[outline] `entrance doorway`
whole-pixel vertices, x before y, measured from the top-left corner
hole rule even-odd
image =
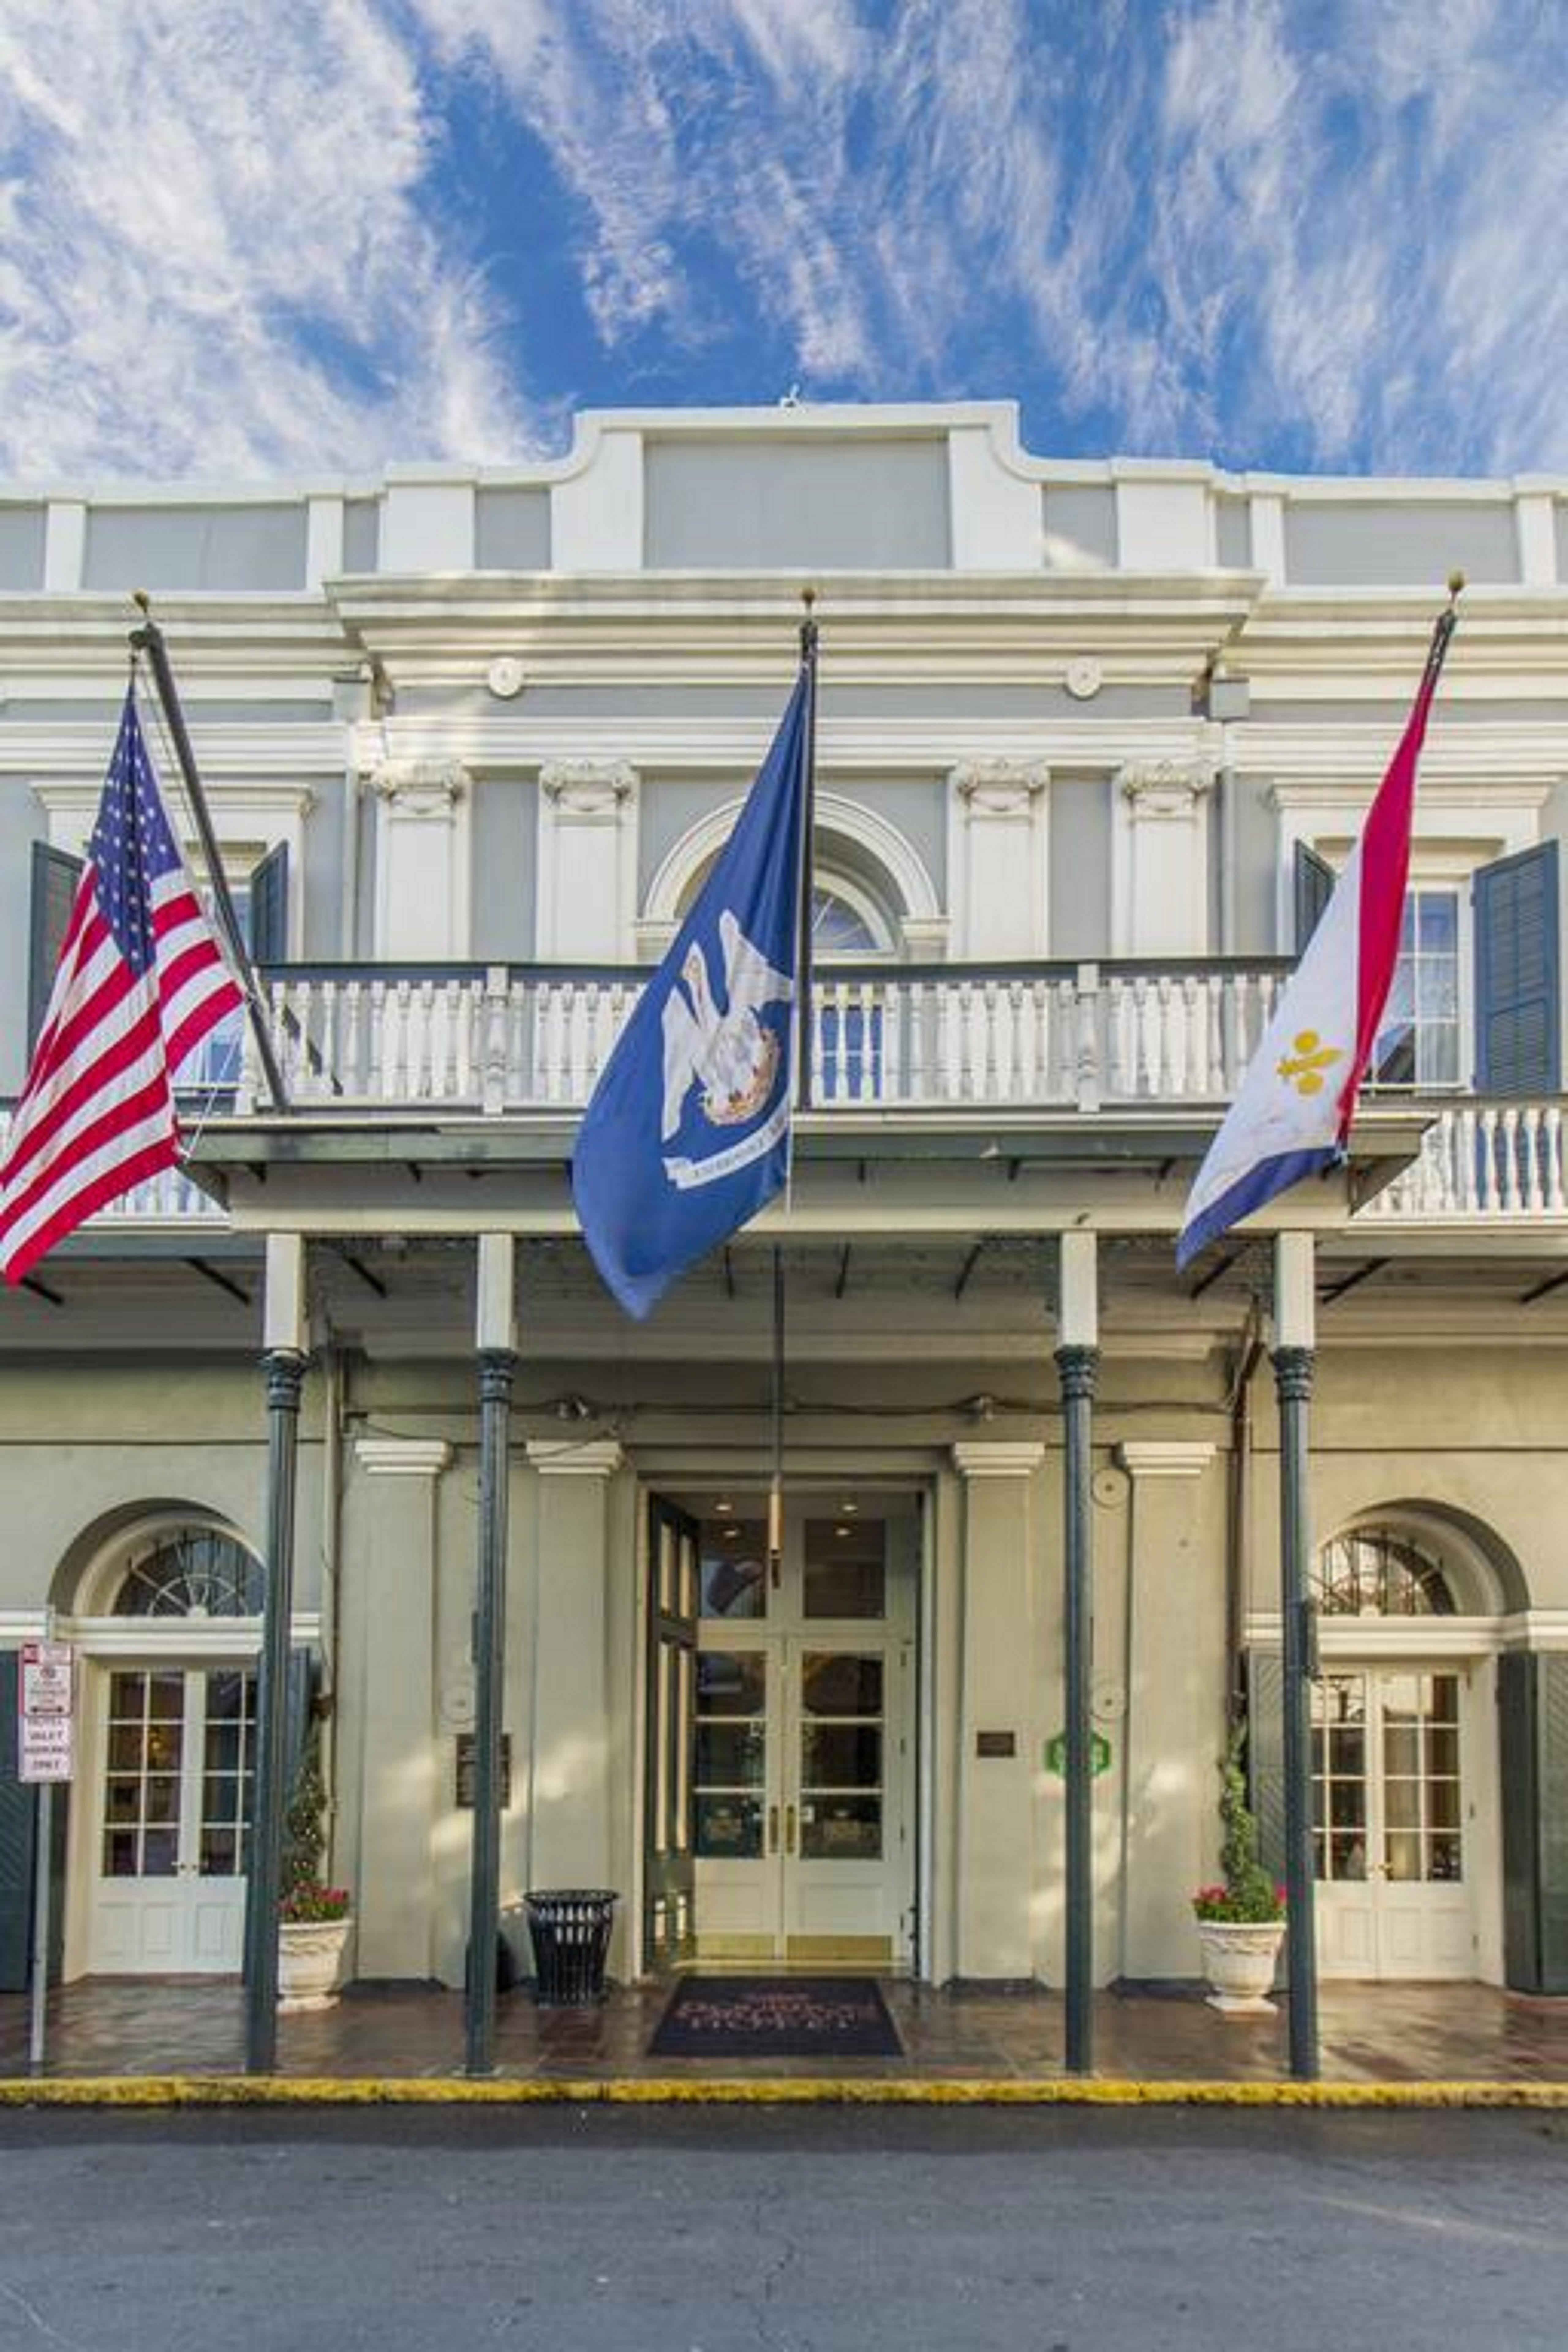
[[[1415,1979],[1469,1978],[1477,1967],[1467,1783],[1470,1673],[1459,1667],[1427,1671],[1403,1665],[1333,1670],[1312,1686],[1318,1944],[1324,1976]]]
[[[99,1973],[228,1972],[240,1967],[246,1886],[244,1873],[254,1769],[257,1675],[242,1666],[183,1667],[115,1667],[104,1676],[103,1764],[88,1907],[88,1969]]]
[[[841,1488],[788,1496],[777,1573],[770,1572],[764,1501],[756,1496],[716,1491],[682,1498],[696,1575],[689,1778],[691,1932],[687,1948],[700,1961],[907,1967],[912,1946],[916,1847],[914,1700],[919,1543],[917,1498]],[[666,1790],[683,1777],[679,1763],[662,1774]],[[650,1720],[659,1712],[658,1691],[650,1693]]]

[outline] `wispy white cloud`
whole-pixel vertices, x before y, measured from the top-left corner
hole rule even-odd
[[[870,393],[1015,389],[1068,429],[1091,417],[1121,446],[1214,447],[1236,462],[1290,450],[1301,463],[1517,467],[1568,455],[1555,368],[1568,274],[1551,270],[1563,172],[1568,63],[1558,11],[1522,0],[533,0],[518,11],[469,0],[411,0],[426,25],[488,62],[571,192],[584,225],[580,257],[585,298],[610,353],[654,335],[698,355],[716,331],[704,290],[706,256],[722,255],[757,320],[788,331],[795,369],[826,391]]]
[[[490,289],[420,208],[433,130],[408,47],[357,0],[272,0],[266,8],[216,0],[152,0],[119,12],[92,0],[9,0],[0,18],[0,178],[5,229],[0,268],[0,465],[12,473],[250,473],[316,466],[364,467],[389,456],[516,452],[529,422],[509,390]]]
[[[1568,275],[1556,263],[1568,142],[1568,43],[1545,0],[150,0],[118,16],[96,0],[9,0],[0,17],[0,463],[12,470],[258,471],[435,454],[484,459],[521,454],[574,401],[773,397],[796,378],[816,397],[1016,394],[1037,446],[1213,451],[1229,462],[1454,471],[1568,464],[1559,358],[1568,329]]]

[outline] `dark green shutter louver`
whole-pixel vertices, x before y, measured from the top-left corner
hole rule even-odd
[[[27,1988],[35,1861],[36,1791],[17,1780],[16,1731],[19,1663],[16,1651],[0,1653],[0,1992],[20,1992]]]
[[[29,1053],[37,1041],[43,1023],[85,861],[41,842],[32,845],[32,865],[27,1011]]]
[[[1286,1849],[1283,1705],[1284,1675],[1282,1655],[1277,1651],[1253,1649],[1247,1652],[1246,1673],[1247,1701],[1247,1759],[1250,1802],[1258,1826],[1260,1853],[1264,1865],[1278,1883],[1284,1880]]]
[[[1505,1968],[1506,1980],[1512,1990],[1539,1994],[1568,1993],[1568,1653],[1507,1653],[1499,1657],[1499,1721],[1502,1803]]]
[[[1298,958],[1303,952],[1327,905],[1336,879],[1333,867],[1307,844],[1298,842],[1295,846],[1293,886],[1294,920],[1294,950]]]
[[[258,863],[250,877],[249,908],[250,951],[257,964],[277,963],[287,960],[289,950],[288,924],[289,855],[287,844],[279,844]]]
[[[1477,1089],[1482,1093],[1507,1096],[1549,1095],[1561,1086],[1560,919],[1557,844],[1548,842],[1477,870],[1472,884],[1475,927]]]

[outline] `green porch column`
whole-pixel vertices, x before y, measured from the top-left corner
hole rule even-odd
[[[505,1642],[510,1396],[516,1365],[515,1245],[510,1234],[484,1234],[478,1240],[477,1324],[480,1407],[480,1491],[475,1622],[476,1699],[474,1799],[466,2008],[466,2064],[469,2075],[490,2074],[495,2067],[496,1958],[500,1923],[500,1773]]]
[[[1308,1411],[1315,1364],[1314,1242],[1310,1233],[1281,1233],[1275,1244],[1275,1367],[1280,1443],[1280,1530],[1286,1882],[1288,1905],[1289,2040],[1291,2074],[1314,2080],[1319,2072],[1312,1815],[1310,1692],[1313,1664],[1308,1580],[1310,1550]]]

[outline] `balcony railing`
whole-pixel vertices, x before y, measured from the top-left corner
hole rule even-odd
[[[1054,1111],[1086,1116],[1143,1105],[1213,1112],[1230,1098],[1269,1018],[1288,962],[1222,961],[1157,965],[1132,962],[821,968],[813,978],[813,1096],[823,1112]],[[391,1117],[412,1110],[464,1117],[574,1111],[584,1105],[647,977],[641,970],[508,966],[373,967],[297,965],[268,969],[263,979],[290,1095],[300,1109]],[[1568,1220],[1563,1102],[1452,1097],[1423,1104],[1433,1119],[1415,1162],[1360,1213],[1379,1226]],[[100,1214],[98,1226],[223,1221],[221,1211],[179,1171],[169,1171]],[[268,1108],[248,1035],[228,1076],[187,1103],[187,1126],[213,1114],[266,1112]]]
[[[1109,1105],[1154,1101],[1205,1105],[1226,1100],[1266,1025],[1287,963],[1207,962],[1154,967],[1137,963],[821,969],[813,978],[813,1099],[822,1108],[858,1105],[912,1111],[969,1105],[1095,1112]],[[397,970],[300,965],[269,971],[265,983],[291,1096],[342,1110],[447,1109],[488,1116],[583,1107],[646,982],[643,971],[494,966]],[[248,1042],[239,1078],[239,1108],[262,1108],[260,1075]]]

